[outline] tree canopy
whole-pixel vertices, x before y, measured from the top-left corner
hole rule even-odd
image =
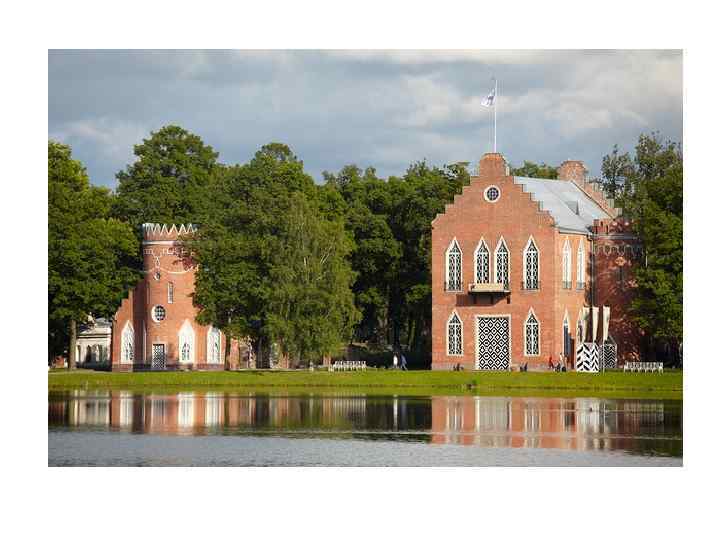
[[[510,174],[514,176],[534,178],[557,179],[558,175],[557,167],[555,167],[542,163],[538,164],[530,161],[524,161],[522,166],[517,168],[510,166]]]
[[[136,161],[117,173],[118,186],[113,208],[113,215],[129,223],[138,235],[143,222],[172,223],[197,223],[208,203],[206,192],[218,167],[217,159],[218,154],[199,137],[178,126],[170,125],[162,128],[134,147]]]
[[[110,216],[112,196],[106,188],[91,186],[83,165],[72,157],[70,147],[49,140],[48,145],[48,251],[49,343],[50,354],[63,354],[70,347],[70,368],[75,362],[73,343],[76,323],[86,321],[89,316],[108,317],[114,315],[126,291],[137,282],[139,275],[135,270],[139,256],[139,244],[130,226]]]
[[[640,136],[633,159],[627,153],[618,157],[617,146],[604,162],[622,163],[622,191],[618,190],[618,203],[622,207],[624,215],[632,220],[635,229],[642,241],[645,254],[644,264],[636,270],[637,296],[631,306],[637,323],[645,330],[652,341],[668,343],[676,348],[683,339],[683,159],[681,147],[678,143],[663,140],[658,133]]]
[[[318,188],[286,145],[272,143],[261,148],[247,165],[227,167],[210,189],[211,205],[195,238],[188,242],[199,264],[196,280],[195,302],[200,308],[199,321],[214,324],[233,337],[250,337],[256,349],[262,344],[278,343],[284,352],[296,359],[316,358],[334,352],[348,339],[357,319],[351,288],[353,276],[347,257],[352,243],[344,236],[342,213],[337,211],[338,201],[320,194]]]

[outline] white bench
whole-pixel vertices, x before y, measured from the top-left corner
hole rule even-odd
[[[366,361],[355,361],[341,360],[333,363],[329,366],[329,371],[366,371]]]
[[[663,362],[625,362],[623,369],[624,372],[654,372],[663,373],[663,369],[664,365]]]

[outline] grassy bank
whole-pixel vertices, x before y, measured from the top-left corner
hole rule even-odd
[[[99,389],[117,389],[143,391],[168,390],[203,390],[244,391],[258,390],[292,392],[358,392],[376,394],[394,393],[408,395],[470,394],[499,395],[575,396],[682,399],[682,372],[667,372],[663,374],[610,372],[597,374],[577,373],[537,373],[409,371],[405,372],[380,370],[338,373],[298,371],[184,372],[114,373],[83,371],[68,372],[63,370],[50,372],[48,376],[48,390],[66,390],[78,388]]]

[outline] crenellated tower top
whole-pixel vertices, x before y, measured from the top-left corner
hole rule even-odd
[[[196,225],[190,224],[181,224],[178,226],[174,224],[169,225],[156,223],[145,223],[142,225],[143,237],[143,242],[158,241],[169,241],[176,240],[182,235],[195,233],[197,229]]]

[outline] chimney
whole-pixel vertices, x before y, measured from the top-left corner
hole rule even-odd
[[[479,177],[485,179],[496,178],[505,176],[509,176],[509,167],[504,157],[499,153],[485,153],[479,163]]]
[[[573,181],[576,183],[581,183],[585,182],[587,173],[588,172],[582,161],[574,160],[567,160],[562,163],[558,169],[558,180],[564,180]]]

